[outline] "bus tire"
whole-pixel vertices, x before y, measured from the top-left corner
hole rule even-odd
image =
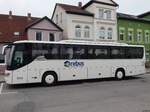
[[[125,72],[123,68],[119,68],[119,70],[118,68],[115,74],[115,78],[118,80],[123,80],[125,77]]]
[[[42,83],[46,86],[51,86],[56,84],[57,80],[57,76],[55,72],[47,72],[43,75],[42,79]]]

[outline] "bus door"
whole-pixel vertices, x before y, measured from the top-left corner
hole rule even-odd
[[[13,83],[17,84],[18,83],[27,83],[27,73],[26,58],[26,53],[24,44],[19,44],[15,46],[15,49],[12,61],[13,75]]]

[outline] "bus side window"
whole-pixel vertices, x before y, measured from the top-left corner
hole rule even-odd
[[[137,48],[139,47],[135,48],[130,47],[126,49],[126,58],[129,59],[138,59],[143,58],[144,54],[144,52],[143,48]]]
[[[112,46],[111,51],[111,57],[114,59],[124,59],[125,57],[125,48],[121,47],[117,48],[113,48]]]
[[[61,49],[61,58],[64,59],[73,59],[73,48],[69,46],[63,46]]]
[[[58,48],[57,47],[53,47],[52,50],[51,55],[52,53],[52,59],[58,59],[58,53],[59,55],[58,50]]]
[[[94,49],[90,48],[88,50],[88,59],[93,59],[95,57],[93,51],[94,53]]]
[[[85,58],[86,54],[85,56],[86,52],[85,54],[85,48],[79,47],[74,47],[74,55],[73,53],[74,57],[72,58],[77,59],[85,59],[86,57]]]
[[[100,48],[96,48],[94,52],[95,56],[95,59],[108,59],[109,55],[108,49],[103,47],[98,47]]]

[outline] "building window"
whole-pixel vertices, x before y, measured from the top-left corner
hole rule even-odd
[[[142,33],[143,32],[139,31],[137,33],[137,42],[141,42],[142,38]]]
[[[37,41],[41,41],[42,39],[42,32],[36,32],[36,39]]]
[[[119,35],[119,40],[122,41],[124,40],[125,36],[125,31],[124,30],[120,30]]]
[[[19,36],[20,34],[20,32],[14,32],[14,36]]]
[[[111,19],[112,17],[111,18],[112,13],[111,10],[107,10],[105,11],[106,15],[106,19]]]
[[[60,14],[61,18],[60,16],[60,23],[62,23],[62,17],[63,19],[62,15],[62,11]]]
[[[99,33],[99,38],[101,39],[105,39],[105,28],[103,27],[101,27]]]
[[[108,28],[108,39],[112,39],[113,33],[113,32],[112,28]]]
[[[84,31],[84,36],[85,38],[89,38],[90,36],[90,27],[89,26],[85,26]]]
[[[56,24],[58,24],[58,13],[56,16]]]
[[[79,25],[78,24],[75,28],[75,36],[77,37],[81,37],[81,26]]]
[[[50,33],[49,36],[49,41],[55,41],[55,37],[53,33]]]
[[[99,9],[99,18],[102,19],[104,18],[104,9]]]
[[[149,32],[145,32],[145,43],[149,43],[150,41],[150,36]]]
[[[131,41],[129,42],[133,41],[133,31],[128,31],[128,41]]]

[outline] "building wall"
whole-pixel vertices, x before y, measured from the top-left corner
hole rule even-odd
[[[28,40],[36,40],[36,32],[42,32],[42,41],[50,41],[49,38],[49,34],[52,33],[53,33],[55,37],[55,41],[59,41],[62,40],[62,32],[52,31],[47,31],[38,29],[34,30],[36,29],[29,29],[28,32]]]
[[[85,10],[86,10],[94,14],[94,17],[90,16],[86,16],[73,14],[67,14],[59,5],[57,6],[53,16],[52,20],[57,24],[64,30],[63,35],[63,39],[70,39],[83,40],[87,40],[104,41],[117,41],[117,24],[116,11],[116,7],[107,5],[93,3],[93,4],[86,8]],[[99,9],[101,8],[105,10],[110,10],[111,12],[111,19],[104,19],[106,18],[100,19],[99,16]],[[80,38],[75,36],[75,27],[76,25],[80,25],[82,27],[81,29],[82,33]],[[90,28],[90,36],[89,38],[85,38],[84,35],[84,28],[85,26],[89,26]],[[100,28],[101,28],[104,27],[105,29],[105,37],[104,39],[100,38]],[[108,39],[108,29],[112,28],[112,39]],[[100,1],[108,3],[113,3],[109,0],[100,0]],[[62,21],[62,22],[59,21],[63,20]],[[61,15],[62,13],[62,17]]]
[[[94,40],[93,29],[93,18],[92,17],[79,15],[68,14],[67,17],[68,18],[67,25],[67,30],[68,38],[66,39],[70,39],[73,40],[71,39],[75,40],[73,39],[80,40]],[[76,37],[75,34],[75,27],[78,25],[82,26],[81,27],[81,37]],[[87,25],[90,29],[90,34],[89,38],[84,37],[84,29]]]
[[[106,35],[104,40],[107,41],[117,41],[117,29],[116,31],[117,27],[117,20],[116,11],[116,7],[111,6],[107,5],[92,3],[94,4],[86,8],[86,10],[94,14],[94,36],[96,40],[99,40],[104,41],[100,39],[99,38],[99,29],[102,27],[104,27],[106,31]],[[106,19],[106,15],[104,13],[104,18],[100,18],[99,15],[99,9],[103,9],[104,11],[106,10],[110,10],[111,12],[111,19]],[[108,28],[112,28],[113,30],[113,38],[111,40],[107,38],[107,30]],[[108,0],[106,1],[103,2],[110,2],[111,4],[110,0]]]
[[[52,19],[52,21],[55,21],[53,22],[60,26],[63,30],[63,39],[67,39],[68,35],[67,28],[68,30],[67,25],[67,18],[68,18],[66,13],[64,9],[63,9],[59,6],[58,5],[55,11],[54,15]],[[56,20],[56,15],[58,15],[58,23]]]
[[[144,45],[146,49],[147,60],[148,58],[150,61],[150,23],[147,23],[135,21],[120,19],[118,19],[118,41],[120,42],[124,42],[130,44],[137,44]],[[132,35],[133,39],[131,41],[129,38],[129,33],[130,31],[134,33]],[[122,30],[123,32],[124,30],[124,39],[122,40],[120,36]],[[141,33],[141,41],[138,40],[138,34],[139,30]],[[146,32],[149,33],[149,41],[147,41],[146,36]]]
[[[48,21],[47,20],[43,20],[43,21],[35,25],[28,29],[27,33],[28,35],[28,40],[36,40],[36,32],[42,32],[42,41],[49,41],[49,34],[52,33],[53,33],[55,37],[55,41],[63,40],[62,39],[62,32],[52,24]]]

